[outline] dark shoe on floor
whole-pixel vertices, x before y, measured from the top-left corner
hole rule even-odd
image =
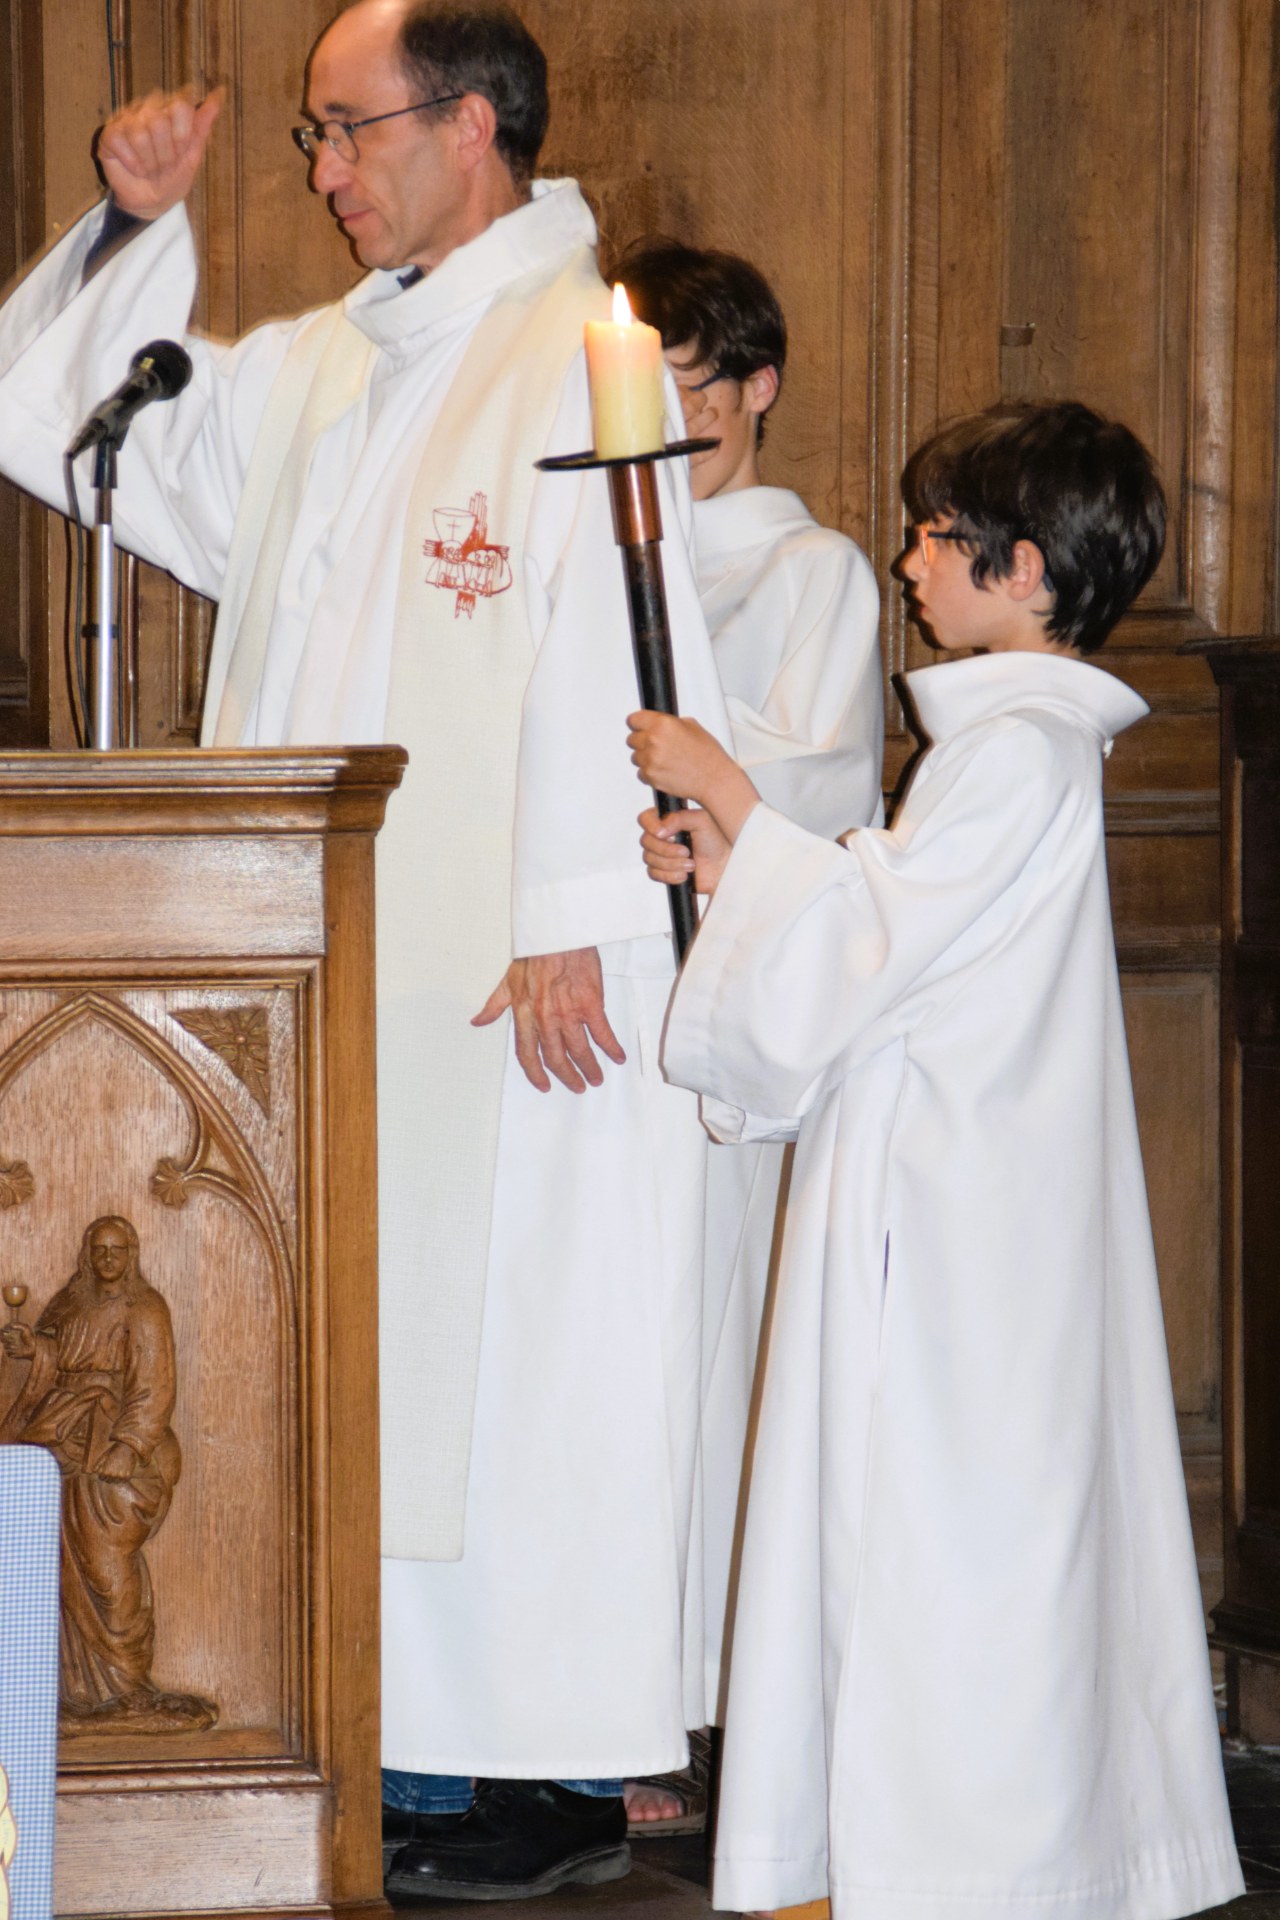
[[[387,1893],[411,1899],[500,1900],[535,1897],[570,1883],[596,1884],[621,1878],[630,1870],[630,1852],[626,1842],[626,1815],[621,1796],[604,1798],[581,1794],[549,1782],[487,1780],[477,1785],[475,1804],[450,1830],[426,1840],[412,1839],[393,1856],[387,1878]]]
[[[465,1812],[447,1813],[409,1812],[383,1803],[381,1812],[382,1845],[385,1859],[389,1850],[397,1850],[412,1841],[430,1841],[456,1828],[465,1816]]]

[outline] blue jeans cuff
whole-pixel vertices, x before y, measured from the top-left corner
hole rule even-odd
[[[403,1812],[433,1814],[466,1812],[473,1801],[472,1783],[469,1777],[418,1773],[383,1768],[381,1774],[381,1797],[384,1805]]]
[[[381,1797],[384,1805],[403,1812],[431,1814],[465,1812],[473,1802],[472,1782],[468,1777],[419,1773],[383,1768],[381,1775]],[[622,1792],[622,1779],[562,1780],[555,1782],[569,1790],[593,1797],[619,1797]]]

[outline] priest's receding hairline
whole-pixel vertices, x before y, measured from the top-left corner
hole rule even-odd
[[[309,75],[316,54],[335,29],[345,29],[348,22],[372,35],[383,21],[392,31],[388,47],[395,72],[405,74],[400,51],[400,30],[414,0],[354,0],[330,20],[313,44],[307,58],[307,71]],[[370,103],[362,99],[330,98],[321,103],[307,103],[306,111],[332,116],[363,111]]]

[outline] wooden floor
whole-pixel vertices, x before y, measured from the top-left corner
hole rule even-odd
[[[700,1836],[641,1841],[632,1847],[633,1866],[629,1877],[603,1887],[567,1890],[537,1901],[484,1904],[434,1902],[413,1906],[395,1902],[399,1914],[434,1916],[468,1907],[478,1920],[597,1920],[707,1920],[712,1911],[707,1893],[706,1849]],[[1249,1891],[1243,1898],[1213,1912],[1213,1920],[1280,1920],[1280,1751],[1227,1754],[1227,1771],[1236,1835]]]

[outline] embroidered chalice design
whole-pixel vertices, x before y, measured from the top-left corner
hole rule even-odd
[[[467,509],[453,508],[435,509],[432,515],[437,537],[424,540],[423,551],[431,563],[425,576],[427,584],[456,593],[455,618],[464,613],[471,618],[478,598],[492,597],[508,589],[513,584],[508,547],[488,543],[487,496],[480,490],[472,496]]]

